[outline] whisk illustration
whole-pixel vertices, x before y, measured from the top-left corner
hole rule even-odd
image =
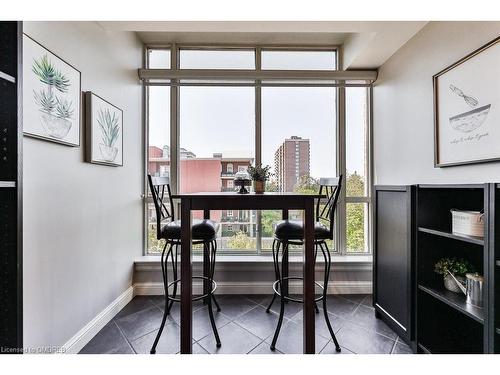
[[[478,99],[474,97],[467,95],[460,89],[452,84],[449,85],[450,90],[456,94],[460,97],[462,97],[467,104],[472,108],[476,107],[479,103]]]

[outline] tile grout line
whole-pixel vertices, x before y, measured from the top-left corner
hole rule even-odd
[[[120,333],[125,340],[128,345],[133,352],[134,354],[138,354],[137,353],[126,336],[121,328],[115,320],[113,318],[113,322],[118,329]]]
[[[391,349],[391,350],[390,354],[394,354],[394,351],[397,344],[397,338],[395,342],[394,340],[394,343]]]

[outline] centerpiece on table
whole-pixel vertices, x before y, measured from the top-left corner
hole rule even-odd
[[[248,172],[250,176],[254,182],[254,189],[255,193],[263,193],[265,189],[265,182],[269,179],[271,175],[270,170],[270,165],[263,166],[259,165],[257,166],[248,166]]]
[[[234,186],[238,187],[240,188],[238,192],[240,194],[248,194],[249,192],[246,188],[246,186],[250,186],[251,185],[251,181],[250,174],[246,171],[248,170],[241,170],[243,171],[238,171],[235,175],[234,182]]]
[[[465,276],[467,273],[474,272],[474,268],[467,260],[454,258],[441,258],[434,266],[434,271],[442,276],[443,274],[444,286],[446,289],[456,293],[461,293],[461,290],[457,283],[454,279],[455,279],[463,285],[465,284]]]

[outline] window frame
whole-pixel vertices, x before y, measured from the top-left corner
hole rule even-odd
[[[367,100],[368,122],[366,149],[367,177],[367,192],[365,197],[347,197],[345,180],[341,190],[341,195],[336,213],[334,242],[336,245],[335,254],[353,256],[362,255],[371,255],[373,251],[373,206],[372,199],[373,183],[372,179],[373,165],[372,149],[373,139],[372,135],[373,117],[372,107],[373,83],[360,84],[354,83],[350,86],[360,86],[368,88]],[[148,204],[152,202],[147,182],[149,139],[149,112],[148,107],[149,94],[148,85],[170,85],[170,169],[171,187],[174,194],[178,192],[180,174],[179,145],[180,126],[179,115],[179,80],[171,79],[168,83],[154,83],[148,82],[143,85],[143,99],[144,113],[143,117],[144,141],[144,192],[143,196],[144,204],[144,254],[149,256],[148,249]],[[158,44],[144,45],[144,69],[148,69],[148,50],[153,49],[170,49],[171,62],[169,71],[179,69],[180,59],[180,53],[181,49],[236,50],[244,50],[253,49],[255,53],[255,69],[240,71],[267,71],[261,69],[261,51],[275,50],[294,51],[315,51],[330,50],[335,52],[336,66],[332,72],[342,71],[342,49],[337,45],[327,45],[305,46],[299,45],[215,44],[171,44]],[[368,235],[367,252],[352,253],[347,251],[346,242],[346,203],[368,203]],[[336,99],[337,115],[335,121],[336,145],[336,173],[346,177],[345,88],[348,84],[331,85],[336,89]],[[255,86],[255,163],[260,164],[262,154],[261,91],[263,86],[261,81],[256,79],[252,86]],[[261,229],[260,211],[256,211],[256,250],[251,254],[268,254],[267,250],[261,249]],[[224,254],[249,254],[244,251],[232,251],[228,249]],[[285,69],[281,70],[272,69],[273,72],[290,71]],[[311,84],[305,84],[302,86],[322,86]],[[227,69],[217,69],[223,74]],[[218,84],[212,86],[224,86]]]

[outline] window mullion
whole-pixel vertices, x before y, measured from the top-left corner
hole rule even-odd
[[[262,162],[262,115],[262,108],[261,81],[257,80],[255,87],[255,165],[260,165]],[[256,252],[261,255],[262,248],[261,244],[262,238],[262,234],[261,211],[257,209],[256,214]],[[255,50],[255,66],[256,70],[261,70],[261,48],[257,47]],[[251,215],[251,212],[248,213]]]

